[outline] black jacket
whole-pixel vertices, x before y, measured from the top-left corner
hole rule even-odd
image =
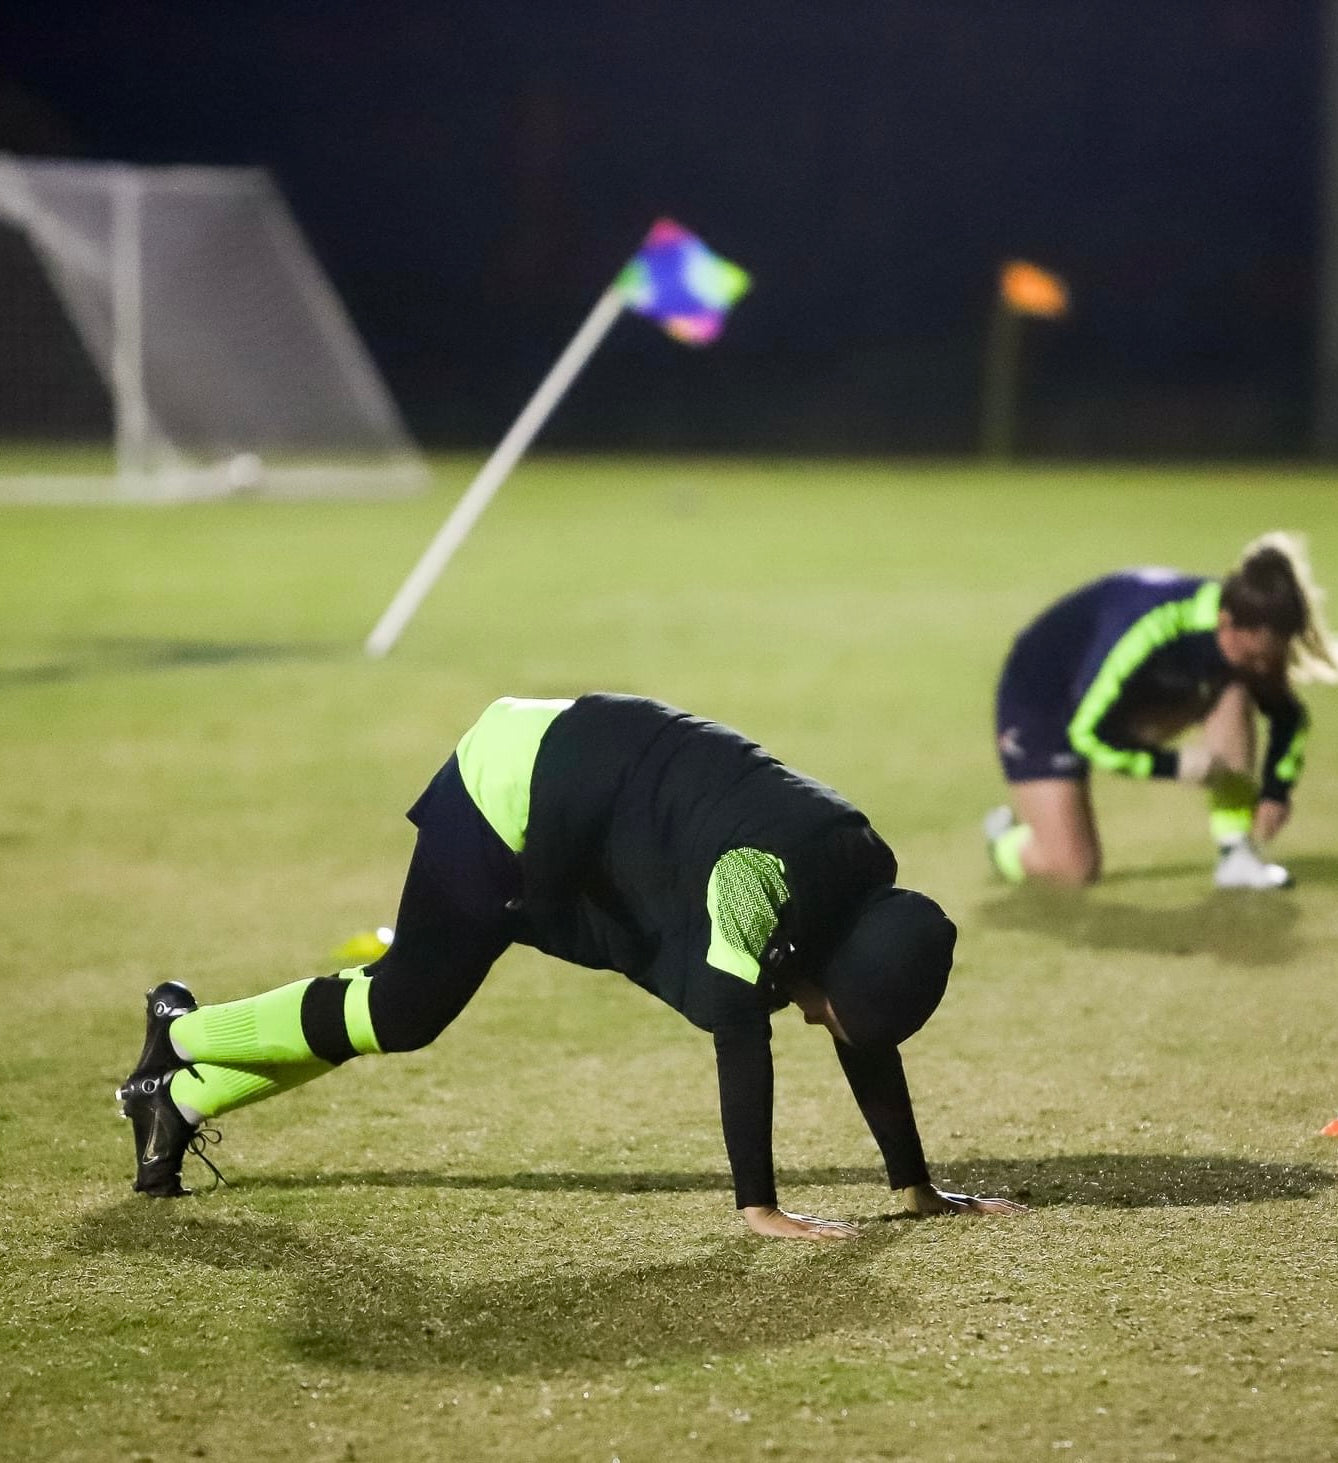
[[[715,1037],[724,1130],[739,1206],[776,1203],[771,1151],[770,1011],[775,1001],[765,977],[755,985],[706,964],[711,930],[706,887],[716,861],[731,848],[756,847],[781,858],[790,895],[770,954],[791,961],[820,984],[821,965],[870,888],[896,882],[896,860],[859,810],[824,785],[793,771],[737,732],[655,701],[602,693],[583,696],[553,721],[541,744],[531,780],[529,821],[522,855],[523,909],[517,940],[570,962],[620,971]],[[866,1119],[875,1108],[884,1118],[874,1130],[897,1187],[927,1177],[895,1049],[861,1087],[843,1061]]]

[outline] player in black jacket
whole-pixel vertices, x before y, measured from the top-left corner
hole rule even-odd
[[[182,1156],[200,1150],[203,1121],[309,1079],[360,1053],[410,1050],[428,1044],[458,1015],[507,945],[521,942],[580,965],[618,970],[714,1037],[724,1134],[739,1209],[758,1234],[815,1239],[850,1237],[852,1225],[781,1211],[773,1172],[771,1015],[790,1003],[831,1032],[849,1085],[883,1155],[890,1183],[912,1213],[1013,1212],[1011,1201],[945,1194],[930,1182],[897,1047],[931,1016],[944,993],[957,931],[941,909],[924,895],[896,887],[897,860],[855,807],[728,728],[644,698],[593,693],[572,701],[499,700],[486,710],[408,814],[420,830],[389,951],[370,967],[298,982],[250,999],[203,1008],[176,982],[151,990],[145,1050],[117,1096],[136,1127],[137,1190],[160,1198],[179,1195]]]

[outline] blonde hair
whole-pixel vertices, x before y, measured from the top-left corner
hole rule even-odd
[[[1289,680],[1300,683],[1313,682],[1338,683],[1338,644],[1329,630],[1324,617],[1325,591],[1316,583],[1309,559],[1306,541],[1301,534],[1274,530],[1263,535],[1246,546],[1232,578],[1247,574],[1252,564],[1278,558],[1284,559],[1299,602],[1299,625],[1289,636]]]

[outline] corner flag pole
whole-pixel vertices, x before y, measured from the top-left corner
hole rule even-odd
[[[622,313],[627,298],[615,284],[605,291],[512,425],[464,493],[394,597],[364,644],[367,656],[380,659],[387,655],[452,557],[582,369]]]
[[[981,433],[982,454],[986,459],[1001,463],[1011,458],[1016,434],[1020,350],[1021,318],[1001,297],[994,306],[986,345]]]
[[[1005,464],[1011,457],[1015,447],[1022,316],[1059,321],[1070,312],[1069,286],[1056,274],[1023,260],[1006,261],[1001,268],[986,348],[981,431],[981,450],[986,459]]]
[[[655,321],[673,338],[692,346],[703,346],[717,339],[729,310],[750,287],[750,276],[736,264],[713,253],[700,239],[670,218],[656,219],[637,252],[609,286],[436,535],[364,643],[367,655],[379,659],[389,652],[450,559],[625,307]]]

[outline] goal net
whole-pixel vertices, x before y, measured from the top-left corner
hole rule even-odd
[[[427,469],[373,363],[277,189],[262,170],[214,167],[135,167],[114,163],[38,161],[0,155],[0,499],[36,501],[164,501],[250,492],[280,495],[382,494],[417,490],[427,482]]]

